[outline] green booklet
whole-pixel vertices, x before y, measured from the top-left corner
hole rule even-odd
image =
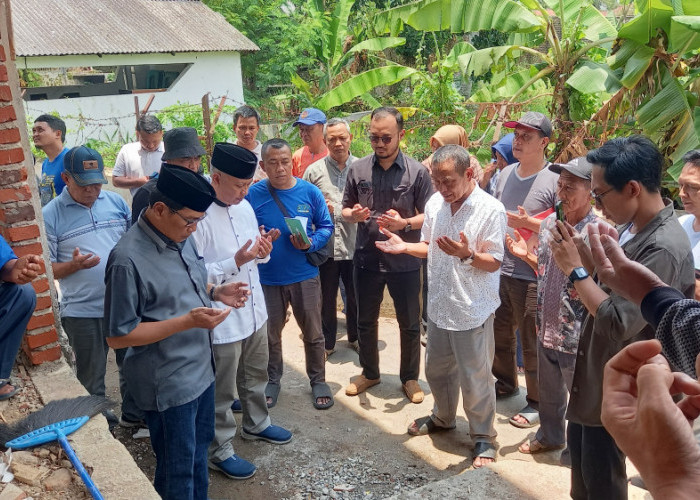
[[[289,218],[285,217],[285,221],[290,231],[293,235],[300,235],[305,244],[311,245],[311,242],[306,233],[306,228],[299,219],[295,218]]]

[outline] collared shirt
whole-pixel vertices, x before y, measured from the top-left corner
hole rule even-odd
[[[68,150],[65,146],[52,162],[47,157],[42,163],[41,169],[42,173],[39,185],[39,190],[42,207],[46,205],[57,196],[61,194],[65,186],[61,174],[64,170],[64,157]]]
[[[308,166],[316,161],[323,158],[328,155],[328,149],[324,146],[324,150],[319,153],[311,153],[308,146],[304,146],[295,151],[292,157],[292,172],[295,177],[302,178],[305,171]]]
[[[549,162],[546,162],[542,170],[525,178],[518,176],[519,163],[512,164],[505,167],[499,176],[494,196],[503,203],[507,211],[518,213],[518,206],[522,206],[529,216],[533,216],[554,208],[557,199],[556,194],[556,187],[559,175],[548,169]],[[533,281],[537,279],[535,274],[528,264],[512,254],[506,249],[501,270],[502,275],[524,280]],[[511,236],[515,235],[512,228],[508,228],[508,232]]]
[[[387,239],[378,231],[377,218],[390,209],[396,210],[402,218],[409,218],[424,212],[425,205],[433,192],[432,182],[428,170],[419,162],[399,152],[395,161],[386,171],[379,165],[374,154],[356,160],[350,167],[343,199],[343,208],[352,208],[356,203],[370,209],[370,218],[366,221],[358,223],[355,252],[353,261],[355,266],[367,270],[385,272],[398,272],[413,271],[420,268],[421,259],[408,255],[389,255],[376,248],[375,241]],[[401,239],[408,242],[418,242],[420,238],[420,229],[414,229],[408,232],[400,232]]]
[[[693,226],[696,219],[694,215],[691,214],[687,214],[679,217],[679,222],[685,231],[689,238],[693,255],[696,270],[700,269],[700,232],[696,231]]]
[[[538,340],[546,348],[570,354],[576,354],[580,335],[581,323],[585,308],[575,287],[557,266],[549,246],[556,223],[556,214],[550,214],[542,223],[539,235],[538,264],[537,311],[536,321]],[[586,226],[599,220],[592,210],[575,226],[575,231],[587,236]]]
[[[266,178],[267,176],[260,166],[260,162],[262,159],[261,155],[262,145],[260,141],[256,140],[256,145],[254,149],[250,151],[256,155],[257,159],[257,163],[255,172],[253,178],[254,183]],[[236,145],[240,145],[238,141],[236,141]]]
[[[145,176],[150,177],[151,175],[160,171],[161,163],[161,158],[164,152],[164,145],[162,141],[155,151],[145,151],[139,141],[131,143],[125,144],[118,153],[113,170],[113,176],[118,177],[138,178]],[[135,187],[130,189],[132,197],[139,188]]]
[[[334,222],[335,228],[333,235],[333,253],[331,257],[335,260],[349,260],[353,258],[358,224],[346,222],[342,216],[342,199],[350,166],[356,159],[351,153],[343,169],[338,169],[338,164],[330,155],[310,165],[304,173],[304,180],[310,182],[318,187],[326,199],[330,201],[335,211],[331,216]]]
[[[269,256],[263,259],[255,259],[242,265],[240,270],[235,262],[235,253],[250,240],[252,245],[260,234],[254,211],[246,199],[237,204],[224,208],[213,203],[207,211],[207,217],[199,223],[192,237],[199,253],[204,259],[209,283],[220,284],[232,282],[246,282],[251,293],[243,308],[233,308],[227,318],[213,330],[213,344],[231,343],[247,338],[260,328],[267,320],[267,311],[258,272],[258,263],[264,263],[269,260]],[[213,307],[226,308],[226,304],[214,302]]]
[[[605,364],[618,352],[630,343],[654,338],[654,330],[644,319],[639,307],[613,292],[604,283],[599,285],[610,296],[598,306],[595,316],[586,313],[583,318],[572,388],[566,419],[588,426],[600,426],[603,374]],[[680,290],[688,299],[693,297],[695,284],[693,259],[688,238],[675,217],[672,203],[667,200],[667,205],[622,248],[628,258],[642,264],[658,275],[661,280],[670,286]],[[622,226],[617,233],[622,232]]]
[[[481,326],[500,304],[499,291],[500,275],[498,271],[488,272],[463,262],[457,257],[449,255],[441,250],[436,243],[438,237],[447,236],[456,241],[460,241],[460,232],[464,232],[473,251],[492,255],[498,262],[503,259],[506,224],[505,209],[500,202],[483,191],[476,185],[473,191],[453,216],[450,203],[446,203],[440,193],[433,194],[425,207],[425,220],[422,227],[421,240],[428,242],[428,316],[439,328],[452,331],[465,331]]]
[[[79,270],[59,280],[62,294],[61,303],[61,317],[102,318],[104,309],[104,274],[107,259],[111,250],[130,226],[130,212],[127,204],[121,196],[113,192],[102,190],[93,205],[89,208],[75,201],[71,196],[67,188],[61,194],[42,209],[48,241],[51,262],[70,262],[73,258],[73,250],[78,247],[82,255],[91,253],[100,258],[100,262],[92,268]]]
[[[117,337],[129,334],[142,322],[154,322],[167,320],[186,314],[195,307],[211,307],[207,292],[206,268],[190,237],[180,244],[169,240],[142,216],[116,245],[109,257],[105,278],[106,287],[105,312],[106,336]],[[128,348],[122,367],[129,391],[142,411],[161,411],[190,402],[200,396],[214,381],[213,356],[209,329],[193,328],[178,332],[152,344]]]

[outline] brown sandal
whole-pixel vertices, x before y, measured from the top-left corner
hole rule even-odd
[[[565,448],[565,444],[556,445],[552,446],[543,444],[536,439],[533,439],[528,442],[523,443],[518,447],[518,451],[524,454],[535,454],[558,450]],[[525,450],[524,447],[526,443],[529,449]]]

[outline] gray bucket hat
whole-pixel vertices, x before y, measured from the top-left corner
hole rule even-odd
[[[202,146],[195,128],[189,127],[180,127],[166,131],[163,137],[164,149],[165,151],[162,156],[163,161],[169,160],[175,158],[184,158],[199,157],[205,155],[206,151]]]

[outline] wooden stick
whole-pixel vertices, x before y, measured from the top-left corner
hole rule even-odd
[[[209,103],[209,97],[210,93],[206,93],[202,98],[202,108],[204,128],[205,140],[205,146],[207,153],[207,163],[209,157],[211,157],[213,150],[213,143],[211,129],[211,119]]]
[[[215,127],[218,122],[227,98],[227,96],[226,95],[221,98],[219,105],[212,122],[210,130],[210,135],[214,136]]]

